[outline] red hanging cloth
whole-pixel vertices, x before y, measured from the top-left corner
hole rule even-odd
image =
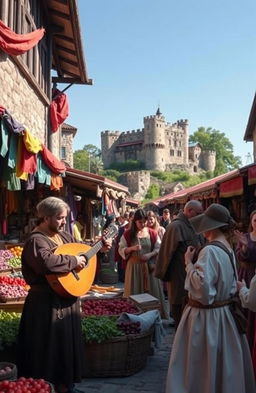
[[[63,93],[57,89],[55,89],[53,94],[57,97],[55,99],[54,97],[50,107],[51,128],[52,132],[56,132],[61,124],[65,121],[69,114],[69,106],[67,96]]]
[[[26,34],[18,34],[13,31],[8,27],[0,20],[0,49],[9,54],[10,55],[16,55],[14,56],[20,55],[26,52],[35,46],[42,38],[46,30],[42,28]]]
[[[66,167],[65,164],[52,154],[52,152],[47,149],[45,145],[42,144],[42,149],[41,154],[44,162],[51,171],[56,174],[64,173],[66,171]]]

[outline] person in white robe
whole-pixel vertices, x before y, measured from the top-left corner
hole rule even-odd
[[[220,204],[211,204],[205,212],[191,219],[191,223],[197,233],[203,233],[209,243],[199,252],[196,262],[192,263],[195,256],[195,249],[189,246],[185,255],[186,273],[185,288],[188,292],[189,299],[176,332],[172,349],[166,383],[166,393],[255,393],[256,389],[250,353],[246,335],[239,333],[230,310],[231,297],[237,292],[236,286],[235,267],[226,251],[216,245],[210,243],[214,241],[220,242],[234,256],[229,239],[235,224],[228,210]]]

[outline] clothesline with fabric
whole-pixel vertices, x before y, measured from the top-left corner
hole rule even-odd
[[[65,164],[52,154],[44,144],[37,138],[33,136],[27,128],[15,120],[11,115],[4,107],[0,105],[0,178],[4,184],[6,184],[7,189],[12,191],[17,190],[21,190],[21,181],[26,182],[25,189],[34,189],[35,179],[40,183],[47,185],[52,190],[59,190],[63,185],[63,179],[66,169]]]
[[[38,29],[32,32],[24,34],[18,34],[13,31],[0,20],[0,49],[9,54],[9,55],[13,55],[17,56],[22,54],[33,48],[43,37],[45,32],[45,28]]]

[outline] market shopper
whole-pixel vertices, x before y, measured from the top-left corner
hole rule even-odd
[[[243,307],[247,309],[248,309],[254,313],[256,312],[256,275],[253,275],[255,276],[251,279],[249,288],[248,289],[244,280],[240,281],[237,282],[237,287],[241,301]],[[252,361],[254,370],[255,378],[256,380],[256,343],[254,340],[254,344],[252,354]],[[256,326],[254,326],[254,331],[256,328]]]
[[[169,225],[171,221],[170,210],[167,208],[166,207],[163,211],[163,213],[161,217],[160,218],[160,225],[166,229],[168,225]]]
[[[238,275],[239,281],[244,281],[246,286],[249,287],[252,279],[255,275],[256,263],[256,209],[250,215],[250,219],[248,231],[247,233],[243,233],[237,230],[234,233],[237,240],[236,254],[239,262],[239,266]],[[256,375],[256,310],[251,307],[248,307],[248,310],[246,310],[248,322],[247,336],[255,369],[255,377]]]
[[[175,322],[175,327],[177,328],[181,317],[186,293],[184,285],[186,274],[184,263],[184,255],[188,246],[190,245],[196,247],[204,244],[204,239],[202,235],[197,235],[189,221],[190,218],[202,213],[203,209],[201,203],[196,200],[191,200],[185,204],[184,210],[179,212],[178,216],[169,224],[162,240],[160,249],[157,257],[155,275],[160,279],[167,282],[168,301],[170,305],[171,315]]]
[[[162,226],[160,224],[157,218],[156,213],[150,210],[150,211],[147,212],[147,226],[153,229],[157,232],[160,239],[162,241],[165,232],[165,228]]]
[[[167,319],[168,317],[161,281],[154,276],[155,264],[155,259],[158,253],[160,245],[160,240],[156,231],[146,226],[147,216],[143,209],[138,209],[135,212],[130,229],[127,229],[122,236],[119,243],[119,253],[126,262],[126,266],[124,288],[124,296],[128,297],[135,294],[148,293],[157,298],[160,302],[162,317]]]
[[[46,275],[52,273],[67,273],[73,270],[78,271],[84,268],[86,264],[85,256],[55,255],[54,251],[59,245],[76,241],[69,233],[64,231],[67,216],[70,210],[68,205],[61,199],[54,197],[48,197],[37,204],[38,225],[31,233],[25,243],[22,254],[22,273],[30,289],[25,301],[19,328],[18,341],[18,351],[17,362],[19,376],[38,378],[43,378],[53,384],[58,393],[72,392],[73,384],[81,381],[83,370],[83,346],[82,342],[79,299],[75,297],[65,298],[55,293],[48,283]],[[105,248],[110,248],[110,241],[106,242]]]
[[[185,287],[190,296],[174,338],[167,378],[166,393],[248,393],[255,393],[255,383],[248,343],[245,334],[240,334],[230,310],[230,305],[232,301],[232,297],[236,292],[236,271],[234,254],[229,240],[235,224],[227,208],[219,204],[211,204],[204,213],[189,220],[197,233],[203,233],[209,242],[199,253],[194,265],[195,248],[189,246],[185,254],[186,275]],[[210,244],[217,241],[218,243]]]

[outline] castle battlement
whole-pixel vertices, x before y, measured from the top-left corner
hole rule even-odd
[[[101,136],[119,136],[121,134],[120,131],[113,131],[105,130],[107,131],[102,131],[101,134]]]

